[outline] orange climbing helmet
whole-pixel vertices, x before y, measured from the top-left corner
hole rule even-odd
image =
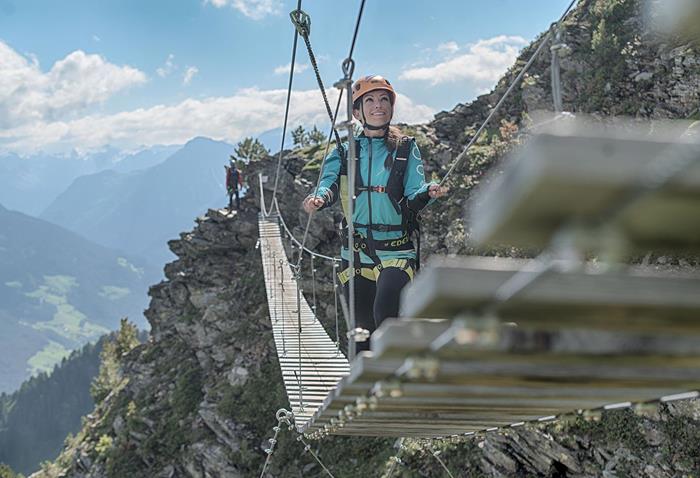
[[[394,104],[396,97],[396,92],[390,82],[383,77],[378,75],[370,75],[358,79],[354,84],[352,88],[352,101],[354,103],[365,94],[371,91],[380,90],[388,91],[390,95],[392,105]]]

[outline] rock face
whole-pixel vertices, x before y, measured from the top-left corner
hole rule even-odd
[[[253,190],[243,201],[242,211],[210,210],[196,221],[196,227],[168,245],[179,258],[165,267],[166,280],[150,288],[151,304],[145,314],[152,327],[149,342],[134,349],[122,358],[122,378],[111,392],[86,419],[84,428],[78,435],[67,440],[66,449],[54,464],[45,466],[36,476],[113,477],[229,477],[257,475],[262,467],[273,431],[276,410],[288,405],[284,393],[269,322],[260,255],[257,249],[257,193]],[[277,446],[276,456],[282,456],[269,469],[274,476],[288,476],[301,469],[314,470],[317,466],[312,457],[303,454],[303,448],[287,430]],[[279,193],[285,204],[299,203],[307,186],[289,176],[281,178]],[[249,165],[248,177],[256,179],[259,172],[269,175],[274,169],[273,158],[268,161]],[[309,242],[318,245],[333,231],[330,216],[330,231],[315,227]],[[382,463],[391,451],[384,441],[372,440],[383,451],[375,460]],[[353,440],[341,439],[328,449],[339,455]],[[298,218],[289,217],[290,227],[299,235]],[[337,458],[340,463],[353,456]],[[322,287],[318,295],[323,298],[325,293]]]
[[[153,328],[150,341],[123,356],[122,380],[90,416],[78,436],[68,439],[63,454],[35,477],[218,477],[259,476],[273,432],[275,411],[286,404],[268,317],[257,238],[257,173],[269,177],[265,187],[269,207],[276,165],[273,157],[248,165],[246,176],[252,185],[241,214],[215,209],[197,219],[195,228],[168,244],[179,259],[165,267],[166,280],[150,288],[151,303],[146,315]],[[408,440],[397,450],[392,440],[329,438],[311,448],[339,476],[421,476],[445,476],[435,453],[455,476],[640,477],[697,476],[700,471],[700,407],[693,400],[635,410],[611,411],[555,423],[532,425],[430,444]],[[583,0],[567,22],[563,38],[573,52],[561,62],[565,108],[578,112],[634,115],[647,118],[683,118],[691,115],[699,100],[700,74],[697,51],[693,46],[661,43],[643,32],[636,0]],[[428,211],[423,220],[424,255],[474,252],[466,243],[467,234],[462,218],[470,190],[495,163],[519,141],[535,110],[550,109],[549,56],[543,53],[486,134],[478,140],[468,158],[452,173],[450,201]],[[431,124],[404,128],[416,137],[425,157],[427,174],[443,174],[517,74],[517,67],[502,79],[492,93],[438,115]],[[323,470],[286,429],[282,429],[268,476],[324,476]],[[282,170],[276,195],[288,226],[298,238],[303,235],[306,218],[298,205],[315,180],[314,171],[305,171],[295,177]],[[306,245],[329,255],[338,250],[333,209],[316,214]],[[319,316],[333,317],[332,282],[329,268],[318,267]],[[665,267],[671,265],[698,268],[697,258],[671,259],[650,254],[644,262]],[[537,41],[524,51],[516,66],[522,65],[537,47]],[[309,279],[301,281],[306,292],[313,290]],[[517,255],[521,252],[507,249],[504,254]]]
[[[167,280],[150,288],[151,305],[145,313],[153,329],[149,343],[134,350],[123,361],[124,384],[113,391],[87,420],[82,440],[73,444],[58,462],[68,464],[66,476],[244,476],[242,469],[231,456],[240,451],[245,436],[230,419],[219,410],[224,394],[233,387],[224,377],[233,374],[239,387],[241,378],[258,369],[274,351],[270,349],[271,343],[252,340],[254,346],[241,342],[245,337],[269,335],[269,326],[265,320],[265,298],[262,283],[254,278],[262,272],[254,253],[257,234],[255,211],[238,214],[212,210],[197,220],[197,228],[168,244],[179,259],[165,268]],[[112,440],[107,448],[97,445],[103,436]],[[231,340],[237,335],[242,340]]]

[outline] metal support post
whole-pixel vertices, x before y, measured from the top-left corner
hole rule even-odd
[[[280,259],[279,262],[280,278],[280,282],[282,305],[282,312],[283,310],[282,319],[282,339],[283,351],[282,356],[286,357],[287,353],[286,348],[285,329],[286,317],[284,312],[285,310],[285,301],[284,278],[284,270],[283,268],[284,260]]]
[[[316,286],[316,282],[315,275],[316,271],[314,261],[314,256],[312,253],[310,262],[311,266],[312,288],[312,297],[313,303],[312,310],[313,308],[314,319],[317,320],[317,309]]]
[[[301,291],[299,286],[300,274],[299,275],[300,267],[296,272],[295,277],[297,293],[297,325],[298,345],[297,343],[298,351],[298,373],[297,377],[299,393],[300,410],[303,411],[304,407],[302,381],[302,339],[301,341],[302,333],[301,308]]]
[[[353,136],[353,129],[352,76],[354,65],[354,61],[348,58],[343,63],[344,78],[334,84],[337,88],[346,90],[347,112],[347,121],[338,126],[347,128],[347,156],[348,172],[347,176],[348,180],[347,222],[348,226],[348,257],[350,276],[348,283],[349,300],[348,333],[348,359],[353,362],[355,355],[355,339],[353,333],[356,327],[355,314],[355,267],[361,266],[354,263],[354,224],[353,217],[355,196],[356,154]]]

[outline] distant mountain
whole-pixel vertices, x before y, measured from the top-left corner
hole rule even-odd
[[[72,350],[118,327],[120,318],[126,316],[139,325],[144,326],[143,310],[147,304],[147,287],[158,275],[157,270],[140,259],[104,248],[54,224],[0,207],[0,352],[0,392],[13,390],[33,373],[49,370]]]
[[[282,127],[266,131],[257,136],[257,138],[268,150],[273,151],[279,151],[282,133]],[[293,145],[292,140],[291,133],[292,132],[288,131],[285,137],[285,149],[291,149],[292,145]]]
[[[95,172],[95,163],[73,156],[63,156],[41,155],[25,158],[14,155],[0,156],[0,203],[13,210],[21,211],[27,214],[37,215],[78,176]]]
[[[162,162],[183,146],[181,145],[170,145],[168,146],[155,146],[130,155],[126,155],[110,168],[119,172],[131,172],[133,171],[147,169]]]
[[[154,146],[133,154],[127,154],[113,147],[108,147],[103,150],[85,155],[72,154],[64,155],[37,154],[26,158],[11,154],[0,157],[0,203],[10,209],[36,216],[43,210],[78,177],[112,168],[124,172],[150,167],[164,160],[176,150],[179,146]]]
[[[233,145],[200,137],[192,140],[161,163],[148,169],[123,173],[111,170],[79,178],[40,215],[43,219],[61,225],[105,246],[145,257],[152,263],[162,264],[174,258],[167,248],[167,240],[179,237],[179,232],[191,226],[192,218],[205,213],[208,208],[223,207],[227,202],[224,182],[224,166],[233,149]]]

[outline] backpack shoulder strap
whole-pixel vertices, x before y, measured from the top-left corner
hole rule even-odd
[[[340,155],[340,159],[341,163],[339,175],[347,175],[347,161],[349,152],[349,148],[347,149],[341,146],[337,148]],[[360,147],[360,140],[356,138],[355,141],[355,151],[356,157],[359,157]]]
[[[410,153],[414,138],[409,136],[403,136],[397,145],[395,159],[392,164],[391,170],[387,184],[387,193],[397,213],[402,214],[401,205],[403,199],[404,185],[404,178]]]
[[[400,140],[397,146],[396,160],[407,160],[410,154],[412,145],[415,138],[408,136],[403,136]]]

